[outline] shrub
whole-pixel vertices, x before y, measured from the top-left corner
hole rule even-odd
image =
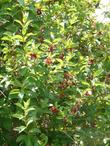
[[[0,48],[0,123],[0,145],[3,146],[65,146],[69,145],[74,146],[94,146],[109,145],[110,141],[110,101],[109,103],[110,95],[110,51],[109,47],[110,45],[109,24],[103,24],[96,21],[93,15],[95,11],[95,6],[98,1],[96,0],[91,1],[85,0],[38,0],[34,1],[30,0],[4,0],[0,2],[0,31],[1,29],[0,37],[1,41]]]

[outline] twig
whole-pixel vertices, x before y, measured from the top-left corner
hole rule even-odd
[[[0,89],[0,93],[5,97],[8,97],[3,93]]]

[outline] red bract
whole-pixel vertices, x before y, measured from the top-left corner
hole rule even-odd
[[[32,60],[37,58],[37,54],[33,53],[28,54],[30,55],[30,59]]]
[[[54,113],[58,113],[59,111],[55,106],[51,106],[53,107],[50,107],[51,112]]]
[[[48,65],[52,64],[52,59],[49,57],[47,57],[44,61],[46,65]]]

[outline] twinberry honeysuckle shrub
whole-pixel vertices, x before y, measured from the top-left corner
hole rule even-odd
[[[1,42],[0,47],[0,113],[0,145],[16,146],[18,145],[25,146],[44,146],[48,145],[53,146],[65,146],[69,145],[78,146],[88,146],[109,145],[110,131],[109,126],[110,124],[109,95],[110,61],[109,48],[110,44],[109,39],[110,39],[109,32],[109,24],[102,24],[96,21],[92,14],[94,13],[97,0],[93,1],[81,0],[78,1],[74,0],[67,0],[63,1],[59,0],[41,0],[37,1],[29,0],[6,0],[0,3],[1,12],[0,15],[0,23],[1,29],[0,38]]]

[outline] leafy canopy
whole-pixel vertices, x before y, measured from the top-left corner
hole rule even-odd
[[[109,31],[110,29],[109,24],[103,24],[96,21],[93,15],[95,11],[95,7],[100,0],[23,0],[0,0],[0,82],[0,145],[3,146],[65,146],[69,145],[74,146],[109,146],[110,140],[110,61],[110,38]]]

